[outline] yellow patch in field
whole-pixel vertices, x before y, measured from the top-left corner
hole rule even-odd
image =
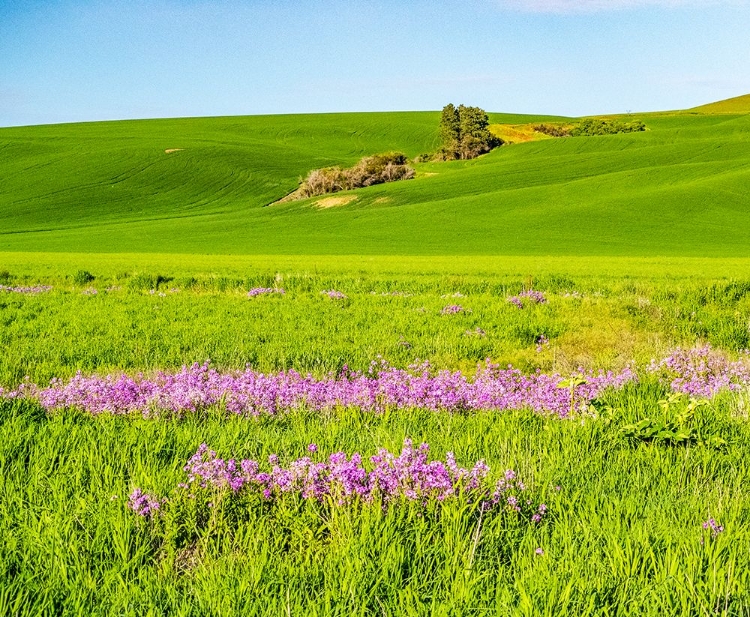
[[[534,124],[520,124],[516,125],[502,124],[494,124],[489,127],[490,132],[497,137],[501,138],[508,143],[525,143],[533,141],[537,141],[552,138],[550,136],[534,131]]]
[[[373,203],[376,204],[382,204],[389,203],[393,200],[389,197],[380,197],[376,199],[375,199]]]
[[[344,196],[334,197],[329,197],[321,199],[316,201],[315,204],[318,208],[324,209],[346,205],[356,200],[358,196],[352,195],[348,195]]]
[[[170,149],[165,149],[165,154],[170,154],[178,151],[182,151],[184,149],[182,148],[174,148]]]

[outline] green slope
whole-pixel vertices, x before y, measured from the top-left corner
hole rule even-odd
[[[198,216],[230,210],[240,211],[270,203],[296,187],[299,176],[313,168],[339,163],[349,163],[372,151],[398,147],[413,155],[435,146],[437,114],[431,113],[367,115],[363,114],[184,119],[95,123],[0,129],[0,168],[3,181],[0,190],[0,222],[5,231],[47,230],[112,221]]]
[[[747,256],[750,249],[750,115],[648,115],[646,133],[589,138],[556,139],[504,147],[476,161],[420,165],[418,179],[356,191],[355,202],[321,210],[314,200],[266,206],[289,192],[309,169],[332,164],[348,164],[365,154],[397,148],[412,156],[435,148],[438,113],[422,112],[158,120],[0,129],[0,251],[161,252],[231,254],[353,254],[624,255]],[[538,121],[543,118],[492,114],[492,122],[516,123]]]
[[[750,113],[750,94],[739,96],[696,107],[687,111],[710,114],[731,114]]]

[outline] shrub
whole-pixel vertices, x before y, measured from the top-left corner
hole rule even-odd
[[[73,280],[76,285],[85,285],[95,280],[95,277],[89,272],[85,270],[79,270],[73,275]]]
[[[340,168],[336,167],[312,170],[305,179],[300,188],[300,193],[302,197],[309,197],[344,190],[345,186],[343,172]]]
[[[609,135],[623,133],[639,132],[647,130],[643,122],[638,120],[626,123],[616,120],[607,120],[595,118],[587,118],[578,123],[570,125],[554,124],[539,124],[532,127],[534,131],[554,137],[587,136]]]
[[[394,181],[414,178],[414,169],[407,164],[408,160],[405,154],[398,152],[389,152],[362,158],[354,167],[344,169],[337,167],[324,168],[311,171],[302,183],[298,191],[300,197],[308,197],[369,186]]]
[[[594,118],[587,118],[571,128],[570,132],[571,136],[588,136],[609,135],[623,133],[641,132],[646,130],[645,124],[641,121],[635,121],[626,123],[615,120],[606,120]]]
[[[172,277],[167,277],[160,275],[155,275],[144,273],[138,273],[128,280],[128,287],[134,290],[141,290],[139,291],[156,289],[161,285],[169,282],[173,280]]]
[[[534,131],[553,137],[567,137],[571,136],[570,130],[570,126],[558,125],[540,124],[533,127]]]

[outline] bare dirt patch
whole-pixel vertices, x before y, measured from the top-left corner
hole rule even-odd
[[[357,200],[357,196],[353,195],[347,195],[345,196],[333,197],[329,197],[318,200],[315,202],[315,206],[319,208],[324,209],[346,205],[353,202]]]
[[[169,154],[180,151],[185,150],[182,148],[174,148],[170,149],[166,149],[164,150],[165,154]]]

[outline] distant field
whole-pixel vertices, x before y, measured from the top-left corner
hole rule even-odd
[[[436,148],[438,113],[421,113],[321,115],[138,121],[0,129],[0,251],[160,252],[218,254],[519,255],[706,256],[743,257],[750,252],[750,115],[648,115],[646,133],[589,138],[553,139],[504,147],[474,162],[419,164],[417,180],[359,190],[353,203],[331,208],[317,208],[314,200],[266,206],[287,194],[310,169],[333,164],[349,164],[364,155],[397,148],[412,156]],[[551,119],[495,114],[492,123],[517,124]]]

